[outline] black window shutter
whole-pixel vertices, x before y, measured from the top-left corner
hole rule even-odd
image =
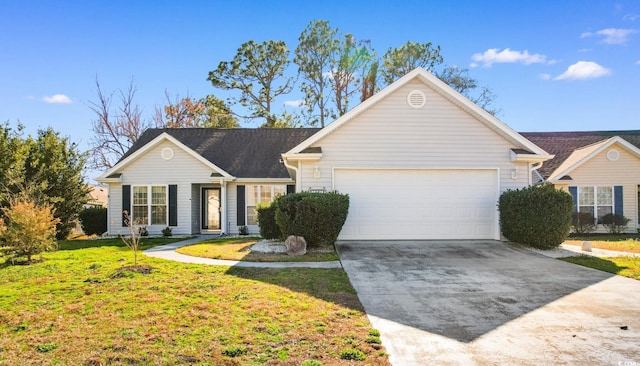
[[[286,193],[288,194],[295,193],[295,185],[287,185],[286,188]]]
[[[619,215],[623,215],[623,186],[614,186],[614,207],[615,211],[614,213]]]
[[[569,188],[568,186],[569,193],[572,195],[574,208],[574,212],[577,212],[578,210],[578,198],[577,187],[575,186],[570,186]]]
[[[128,226],[126,221],[125,214],[125,210],[129,216],[130,218],[132,214],[131,211],[131,186],[129,185],[123,185],[122,188],[122,226],[124,227]]]
[[[238,226],[242,226],[246,225],[245,216],[246,203],[245,196],[245,186],[243,185],[238,185],[237,188],[237,224]]]
[[[170,185],[168,186],[169,214],[169,226],[178,226],[177,219],[177,185]]]

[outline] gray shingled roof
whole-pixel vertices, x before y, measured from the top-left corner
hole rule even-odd
[[[288,178],[289,174],[280,160],[280,155],[294,147],[318,131],[318,128],[258,129],[227,129],[182,128],[178,129],[147,129],[121,160],[125,158],[159,136],[162,132],[166,132],[217,166],[236,177],[243,178]],[[569,157],[574,150],[616,136],[620,136],[640,149],[640,130],[630,130],[628,131],[589,131],[567,132],[524,132],[520,134],[549,153],[555,155],[554,159],[545,162],[539,171],[545,179]],[[306,153],[321,152],[320,147],[305,150]],[[522,150],[517,153],[524,153],[529,151]]]
[[[630,130],[628,131],[590,131],[568,132],[522,132],[520,134],[550,154],[555,155],[553,159],[544,163],[539,172],[545,179],[567,159],[574,150],[586,146],[608,139],[615,136],[619,136],[640,149],[640,130]]]
[[[127,157],[163,133],[167,133],[214,164],[235,177],[242,178],[290,178],[287,170],[280,161],[281,154],[291,149],[318,131],[318,128],[252,129],[220,129],[198,128],[180,128],[176,129],[149,129],[145,131],[121,160]]]

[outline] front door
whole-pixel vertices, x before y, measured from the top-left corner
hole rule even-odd
[[[221,205],[220,204],[220,188],[202,188],[202,229],[207,230],[220,230]]]

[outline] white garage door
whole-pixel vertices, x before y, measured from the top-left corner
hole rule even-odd
[[[350,204],[348,217],[339,237],[340,240],[383,239],[496,239],[498,187],[497,170],[398,170],[376,169],[335,169],[334,188],[341,193],[348,193],[350,197]]]

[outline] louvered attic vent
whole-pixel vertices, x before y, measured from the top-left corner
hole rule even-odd
[[[417,109],[421,108],[425,105],[426,101],[426,97],[424,93],[422,91],[418,90],[413,90],[408,94],[407,99],[408,105],[415,109]]]

